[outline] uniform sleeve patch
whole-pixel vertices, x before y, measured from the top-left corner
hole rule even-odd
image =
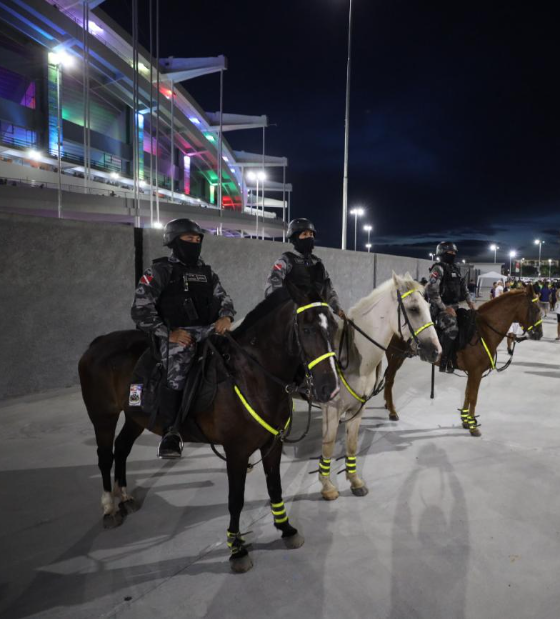
[[[275,263],[273,269],[276,270],[281,271],[283,269],[283,265],[280,263]]]
[[[153,276],[149,275],[143,275],[140,281],[141,284],[150,285],[150,283],[153,279]]]
[[[438,271],[434,270],[430,275],[430,277],[437,279],[440,277],[440,273]]]

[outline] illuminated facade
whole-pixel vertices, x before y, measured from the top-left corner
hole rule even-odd
[[[78,178],[85,187],[103,183],[118,192],[136,192],[137,198],[218,208],[220,171],[217,162],[221,158],[221,207],[233,211],[246,211],[248,191],[244,179],[245,168],[253,166],[287,166],[285,158],[249,154],[233,150],[222,134],[229,130],[268,126],[266,117],[248,117],[222,114],[218,124],[215,114],[206,114],[181,84],[196,76],[227,69],[225,58],[197,59],[163,59],[159,62],[140,46],[134,44],[134,39],[95,7],[101,2],[92,0],[85,5],[68,0],[54,3],[46,0],[0,0],[0,176],[9,176],[2,172],[2,162],[39,166],[44,171],[58,173],[58,157],[64,184]],[[262,206],[277,208],[276,201],[265,198]],[[283,197],[281,205],[284,214],[286,202]],[[86,33],[83,27],[84,22],[90,24]]]

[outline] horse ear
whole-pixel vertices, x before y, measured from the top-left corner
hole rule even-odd
[[[400,278],[393,270],[392,272],[392,278],[396,288],[398,289],[399,286],[401,282]]]
[[[529,283],[526,287],[526,294],[532,298],[535,296],[534,288],[532,283]]]

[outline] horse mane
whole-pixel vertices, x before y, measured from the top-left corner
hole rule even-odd
[[[479,311],[486,311],[498,306],[504,302],[504,300],[511,299],[512,296],[519,296],[526,295],[525,289],[515,289],[501,295],[484,303],[476,309]]]
[[[233,336],[237,337],[244,334],[281,305],[289,301],[296,303],[286,285],[275,290],[246,315],[241,324],[231,332]],[[317,292],[313,289],[298,289],[309,303],[316,301],[322,301]]]
[[[390,278],[377,287],[368,295],[357,302],[349,311],[349,315],[354,316],[358,314],[364,314],[372,308],[382,296],[391,291],[395,286],[393,278]],[[406,284],[410,288],[418,289],[423,293],[424,287],[417,282],[408,273],[404,276],[399,276],[405,285]]]

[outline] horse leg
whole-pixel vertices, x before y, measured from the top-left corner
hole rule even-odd
[[[132,417],[126,415],[125,423],[115,442],[115,473],[113,495],[120,499],[119,508],[123,513],[130,514],[137,511],[138,507],[133,497],[127,493],[126,466],[126,462],[134,443],[144,430]]]
[[[358,475],[356,470],[357,460],[356,454],[357,454],[358,435],[362,417],[362,411],[346,423],[346,478],[350,483],[352,493],[356,496],[364,496],[368,494],[368,489],[365,483]]]
[[[98,463],[102,478],[103,490],[101,501],[103,512],[103,527],[106,529],[111,529],[121,525],[123,521],[123,515],[115,506],[111,486],[111,473],[113,462],[113,444],[116,427],[119,415],[110,413],[95,418],[94,427],[97,445]]]
[[[226,448],[228,483],[229,487],[228,506],[230,514],[230,520],[227,535],[227,544],[231,551],[230,564],[233,572],[240,573],[246,572],[252,568],[253,564],[248,552],[245,542],[239,530],[240,515],[244,504],[244,493],[248,462],[250,454],[240,454],[238,448],[230,447]]]
[[[398,371],[406,359],[404,355],[399,355],[392,351],[387,357],[388,361],[388,365],[385,377],[384,397],[385,401],[385,406],[389,411],[389,418],[394,421],[399,420],[399,416],[394,406],[393,395],[392,391],[396,375]],[[402,344],[402,340],[395,337],[391,341],[390,346],[401,349],[398,344]]]
[[[336,485],[330,480],[330,470],[332,457],[334,450],[340,416],[336,406],[327,404],[323,408],[323,430],[322,455],[319,464],[319,480],[322,486],[321,494],[325,500],[336,500],[339,495]]]
[[[262,460],[265,473],[268,492],[271,504],[271,509],[276,529],[282,532],[282,539],[285,545],[289,549],[295,549],[301,547],[304,543],[304,538],[298,532],[289,522],[282,496],[282,490],[280,472],[280,465],[282,453],[282,442],[276,441],[275,445],[271,448],[270,443],[261,449]]]
[[[478,372],[469,372],[465,395],[465,399],[463,409],[461,412],[461,417],[463,421],[463,427],[468,428],[472,436],[481,436],[481,435],[475,415],[478,394],[482,373]]]

